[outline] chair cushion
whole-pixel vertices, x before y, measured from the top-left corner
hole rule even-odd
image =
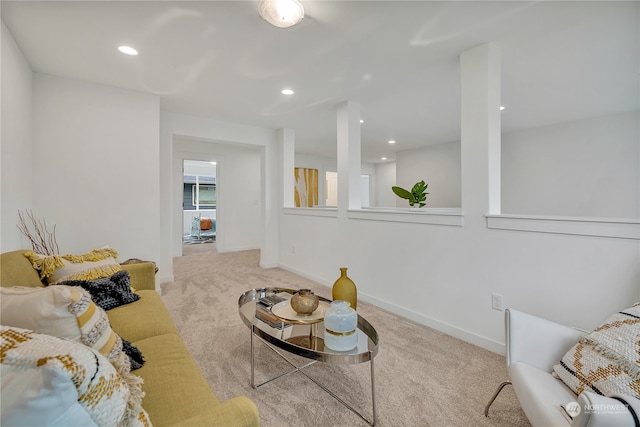
[[[568,427],[569,423],[562,414],[560,406],[577,400],[577,396],[565,385],[559,380],[553,377],[550,373],[522,362],[513,362],[509,368],[509,375],[518,399],[525,414],[533,426],[561,426]]]

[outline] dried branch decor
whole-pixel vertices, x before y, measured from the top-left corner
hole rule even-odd
[[[21,233],[28,238],[31,244],[33,251],[39,254],[48,255],[59,255],[59,248],[56,239],[55,232],[56,226],[54,225],[52,231],[49,231],[45,219],[37,220],[31,210],[25,211],[24,213],[19,210],[18,213],[20,222],[17,226]],[[34,231],[29,228],[29,222]]]

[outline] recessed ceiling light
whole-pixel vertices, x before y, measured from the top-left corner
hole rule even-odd
[[[499,108],[501,111],[505,109],[505,107],[504,106],[500,106]]]
[[[394,144],[397,142],[394,140],[389,140],[388,143],[390,144]]]
[[[120,52],[124,54],[133,56],[138,55],[138,51],[135,49],[129,46],[121,45],[123,46],[119,46],[118,49]]]
[[[364,123],[364,120],[362,119],[360,119],[360,123]]]
[[[381,161],[382,159],[383,161],[388,159],[386,158],[388,157],[381,157]]]
[[[284,95],[293,95],[294,93],[295,92],[291,89],[284,89],[280,92]]]

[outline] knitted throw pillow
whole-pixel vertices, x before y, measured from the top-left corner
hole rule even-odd
[[[130,285],[130,276],[128,271],[123,270],[117,272],[109,277],[105,277],[93,280],[66,280],[60,283],[60,285],[73,286],[77,286],[81,287],[89,292],[93,301],[100,307],[105,310],[109,310],[116,307],[134,302],[140,299],[140,296],[133,292]]]
[[[637,304],[611,316],[601,325],[589,334],[580,338],[579,342],[571,348],[554,368],[554,374],[558,377],[577,394],[587,390],[606,396],[613,394],[626,394],[640,399],[640,305]]]

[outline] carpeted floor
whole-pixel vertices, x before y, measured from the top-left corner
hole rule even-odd
[[[281,269],[263,269],[258,266],[259,254],[258,250],[218,254],[214,244],[184,246],[184,256],[174,259],[175,282],[163,285],[162,296],[185,342],[215,393],[222,401],[240,394],[250,397],[258,406],[263,427],[366,426],[365,422],[298,372],[255,390],[250,387],[250,332],[238,315],[237,301],[241,293],[252,288],[275,286],[312,289],[317,294],[331,298],[331,289]],[[499,383],[507,378],[504,357],[495,354],[393,314],[367,303],[359,302],[357,311],[377,329],[380,339],[380,351],[375,359],[377,426],[529,426],[511,387],[505,388],[492,407],[489,419],[483,416],[484,406]],[[369,364],[335,366],[318,363],[307,369],[308,373],[325,384],[366,416],[371,417]],[[261,343],[257,343],[256,382],[261,382],[289,369],[288,365]]]

